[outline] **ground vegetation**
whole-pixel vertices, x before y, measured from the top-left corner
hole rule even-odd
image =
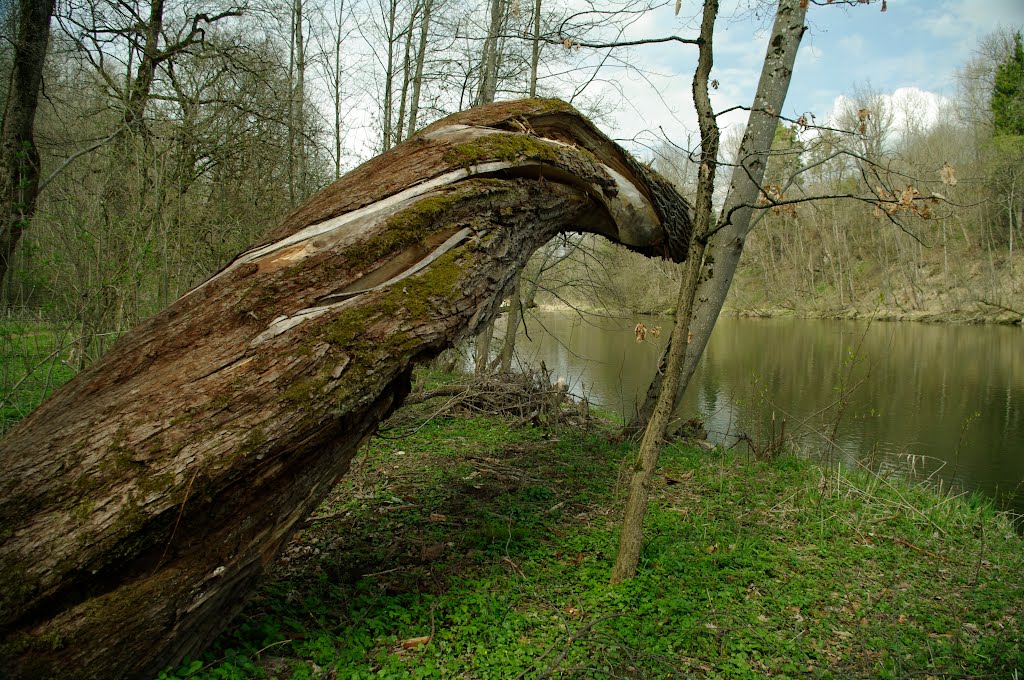
[[[562,402],[562,424],[534,425],[517,417],[493,417],[446,395],[468,386],[467,378],[427,373],[416,380],[430,398],[394,414],[339,487],[308,519],[304,530],[291,541],[257,596],[206,654],[158,676],[163,680],[194,678],[364,678],[719,677],[879,677],[1011,675],[1022,666],[1019,557],[1022,541],[1006,518],[977,496],[939,494],[937,489],[855,468],[823,469],[783,454],[757,461],[743,450],[708,449],[678,441],[665,448],[654,481],[640,573],[625,586],[608,586],[633,446],[616,435],[619,427],[591,409],[583,422],[579,404]],[[506,413],[522,402],[522,392],[503,389],[500,380],[475,384],[482,393],[507,395]]]

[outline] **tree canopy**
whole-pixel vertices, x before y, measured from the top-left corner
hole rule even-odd
[[[1014,36],[1014,45],[1012,53],[996,69],[991,100],[995,135],[1024,135],[1024,47],[1019,30]]]

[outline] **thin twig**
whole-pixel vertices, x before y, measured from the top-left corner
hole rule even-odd
[[[623,613],[615,613],[598,618],[581,628],[567,639],[562,652],[558,655],[550,666],[537,676],[535,680],[540,680],[551,676],[558,667],[565,659],[573,643],[592,629],[596,624],[615,618],[627,615]],[[531,669],[528,669],[517,677],[521,678]]]

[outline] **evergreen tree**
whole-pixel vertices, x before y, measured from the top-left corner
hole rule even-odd
[[[991,99],[991,107],[993,114],[994,131],[996,135],[1024,135],[1024,49],[1021,32],[1017,32],[1014,37],[1014,49],[1005,62],[999,65],[996,71]]]

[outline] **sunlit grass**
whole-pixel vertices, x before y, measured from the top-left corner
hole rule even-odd
[[[1024,545],[1005,517],[977,497],[953,497],[865,471],[825,470],[793,457],[757,462],[740,453],[665,447],[646,523],[646,543],[638,578],[618,588],[607,585],[617,543],[617,525],[631,448],[599,425],[589,432],[514,427],[499,418],[443,418],[384,432],[372,442],[305,530],[293,541],[257,597],[204,657],[161,678],[337,677],[527,678],[548,677],[896,677],[942,675],[1010,677],[1024,668],[1021,627],[1024,580],[1020,567]]]

